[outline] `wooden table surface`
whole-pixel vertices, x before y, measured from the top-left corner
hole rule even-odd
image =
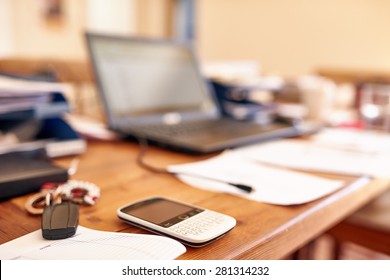
[[[95,206],[80,206],[80,225],[97,230],[138,233],[147,232],[120,221],[116,215],[117,208],[132,201],[152,196],[164,196],[227,214],[236,218],[237,224],[235,228],[222,238],[204,247],[198,248],[187,247],[187,252],[178,259],[281,259],[292,253],[383,192],[390,186],[390,180],[377,179],[366,182],[352,178],[344,178],[347,185],[338,191],[314,202],[296,206],[278,206],[247,200],[233,195],[202,190],[186,185],[171,175],[155,174],[141,168],[135,163],[139,148],[135,142],[117,142],[90,142],[86,153],[79,156],[80,161],[77,173],[71,178],[93,182],[101,188],[101,197]],[[0,202],[0,244],[36,230],[40,228],[40,217],[28,214],[23,207],[28,195]],[[151,146],[145,160],[151,164],[162,167],[166,165],[197,161],[211,156],[195,156],[178,153]],[[67,167],[74,157],[66,157],[55,160],[58,164]]]

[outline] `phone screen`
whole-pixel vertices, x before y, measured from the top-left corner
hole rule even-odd
[[[197,214],[204,210],[183,204],[168,200],[162,199],[154,199],[148,201],[144,203],[132,205],[123,209],[122,212],[127,214],[138,218],[164,227],[168,227],[173,225],[181,221]]]

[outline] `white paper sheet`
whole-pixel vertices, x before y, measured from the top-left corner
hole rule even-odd
[[[150,260],[159,259],[164,260],[175,259],[186,251],[186,248],[180,243],[172,239],[165,237],[153,235],[123,233],[99,231],[78,226],[76,235],[70,238],[59,240],[46,240],[42,238],[41,229],[1,245],[0,246],[0,259],[30,259],[47,260],[51,259],[60,260]]]
[[[5,76],[0,75],[0,97],[15,97],[26,96],[24,97],[41,95],[42,96],[49,95],[53,92],[65,92],[69,91],[70,87],[69,85],[62,83],[47,82],[37,81],[32,81],[15,78],[12,78]]]
[[[173,172],[185,174],[194,174],[228,182],[243,184],[253,187],[256,190],[248,194],[243,191],[228,185],[228,184],[200,178],[195,176],[181,175],[178,176],[182,181],[190,185],[204,189],[220,192],[224,192],[242,196],[246,198],[271,204],[286,205],[302,204],[317,199],[333,192],[343,186],[344,181],[325,179],[320,177],[292,171],[269,167],[242,156],[238,153],[233,151],[226,151],[220,155],[204,161],[179,165],[172,165],[168,169]]]
[[[312,136],[311,141],[315,144],[330,148],[339,149],[346,151],[375,155],[386,153],[390,156],[390,134],[379,131],[373,131],[357,129],[331,128],[323,130],[319,133]]]
[[[288,140],[283,140],[250,146],[245,148],[237,149],[235,152],[250,159],[260,162],[293,168],[358,176],[365,175],[370,175],[376,177],[390,177],[390,137],[377,135],[369,133],[359,133],[352,131],[327,130],[322,134],[317,135],[312,141]]]

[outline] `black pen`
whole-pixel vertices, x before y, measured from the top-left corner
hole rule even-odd
[[[170,174],[175,175],[181,175],[195,177],[199,177],[197,178],[213,181],[223,183],[241,190],[245,191],[246,193],[250,193],[254,191],[254,188],[250,186],[243,184],[229,182],[224,180],[210,177],[202,175],[189,173],[180,172],[176,172],[168,171]]]
[[[254,191],[254,188],[250,186],[243,184],[230,182],[220,179],[218,179],[202,175],[194,174],[190,173],[178,172],[170,171],[165,168],[161,168],[155,167],[150,165],[144,161],[144,157],[148,148],[148,144],[146,139],[142,138],[137,138],[141,148],[136,160],[139,165],[143,168],[152,172],[163,174],[178,175],[183,175],[187,176],[196,177],[207,180],[223,183],[241,190],[247,193],[250,193]]]

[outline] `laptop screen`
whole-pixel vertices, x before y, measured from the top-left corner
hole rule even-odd
[[[215,114],[216,108],[205,82],[199,73],[191,48],[187,45],[154,39],[145,39],[126,37],[121,37],[87,34],[91,56],[94,64],[95,73],[108,114],[111,121],[127,120],[126,122],[141,124],[151,122],[158,122],[162,120],[164,115],[175,113],[180,114],[180,118],[195,118],[199,114]]]

